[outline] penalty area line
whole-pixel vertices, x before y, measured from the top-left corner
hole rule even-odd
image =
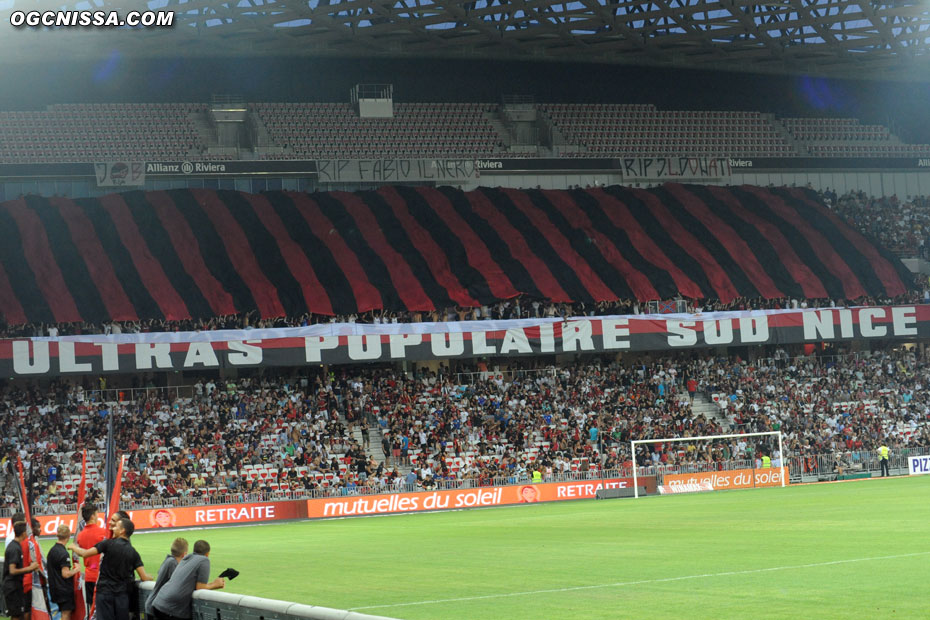
[[[438,599],[379,605],[373,605],[349,608],[348,611],[355,611],[458,602],[463,602],[501,598],[600,589],[675,582],[690,580],[754,574],[781,571],[822,567],[846,564],[924,556],[930,555],[930,551],[903,554],[848,559],[824,562],[753,569],[738,571],[731,571],[642,580],[547,589],[503,593],[443,599]]]

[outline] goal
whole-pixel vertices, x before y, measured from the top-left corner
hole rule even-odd
[[[772,459],[771,471],[776,475],[765,476],[763,472],[757,474],[754,461],[749,468],[754,471],[745,474],[748,478],[748,484],[735,484],[731,486],[728,481],[726,488],[750,488],[756,486],[777,486],[779,479],[782,487],[786,486],[788,474],[783,448],[782,433],[778,431],[771,431],[767,432],[727,434],[681,438],[631,440],[631,448],[633,475],[634,498],[639,498],[636,446],[646,444],[691,442],[733,439],[746,439],[758,437],[766,437],[777,438],[777,457]],[[716,473],[722,476],[729,471],[745,473],[746,469],[736,469],[719,472],[714,471],[700,472],[707,474]],[[755,484],[760,477],[765,484]]]

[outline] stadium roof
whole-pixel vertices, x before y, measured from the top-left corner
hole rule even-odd
[[[926,0],[771,0],[763,3],[740,0],[475,0],[468,2],[433,0],[159,0],[125,3],[118,0],[0,0],[0,13],[5,23],[0,52],[5,59],[73,58],[115,50],[134,57],[194,56],[274,56],[523,59],[672,66],[702,69],[784,73],[806,73],[844,77],[903,78],[926,80],[930,74],[930,2]],[[58,9],[130,11],[147,6],[150,10],[175,11],[175,25],[170,28],[129,29],[125,28],[13,29],[8,18],[15,11]]]

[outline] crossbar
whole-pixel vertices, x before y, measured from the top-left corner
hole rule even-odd
[[[658,439],[636,440],[632,440],[630,444],[659,443],[689,441],[704,439],[715,439],[741,437],[766,436],[771,435],[780,435],[780,431],[769,431],[767,432],[747,433],[729,434],[680,438]]]

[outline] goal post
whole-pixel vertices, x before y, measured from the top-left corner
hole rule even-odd
[[[692,442],[703,440],[732,439],[769,436],[773,437],[777,436],[778,441],[779,467],[782,471],[781,482],[782,487],[786,487],[786,477],[785,473],[787,460],[783,450],[783,441],[781,431],[770,431],[766,432],[725,434],[719,435],[688,437],[675,438],[631,440],[631,455],[633,474],[634,497],[639,498],[636,453],[636,446],[642,444]]]

